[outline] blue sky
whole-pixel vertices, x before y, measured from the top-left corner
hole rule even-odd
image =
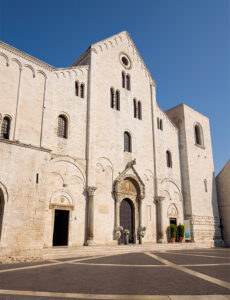
[[[210,118],[215,169],[217,174],[230,157],[230,24],[230,0],[128,0],[124,1],[100,0],[95,1],[83,0],[29,0],[0,0],[0,39],[5,42],[19,49],[56,67],[66,67],[71,65],[89,45],[124,30],[129,32],[145,62],[157,84],[157,101],[164,111],[183,102]]]

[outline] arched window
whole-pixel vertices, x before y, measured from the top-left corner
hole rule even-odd
[[[160,121],[159,126],[160,130],[164,131],[163,130],[163,120],[161,118]]]
[[[58,120],[58,136],[63,138],[67,138],[67,118],[63,115],[59,115]]]
[[[122,72],[122,88],[125,88],[125,72]]]
[[[83,98],[84,98],[84,84],[82,83],[80,87],[80,97]]]
[[[110,102],[111,108],[114,108],[115,104],[114,106],[115,103],[114,102],[114,89],[112,88],[110,88]]]
[[[137,102],[135,98],[134,97],[133,102],[134,114],[134,118],[137,118]]]
[[[131,85],[130,76],[128,73],[126,76],[126,86],[127,90],[131,90]]]
[[[157,128],[160,129],[160,120],[161,119],[157,118]]]
[[[140,101],[138,101],[138,119],[142,120],[142,106]]]
[[[79,96],[79,84],[77,80],[75,83],[75,95],[78,96]]]
[[[124,151],[126,152],[130,152],[132,151],[131,138],[130,134],[126,131],[125,133],[124,131]]]
[[[117,89],[116,94],[116,109],[119,110],[120,110],[120,93]]]
[[[166,155],[167,167],[172,168],[172,157],[170,151],[166,151]]]
[[[3,121],[2,122],[1,133],[1,137],[5,139],[9,139],[10,133],[10,125],[11,121],[9,117],[4,117]]]
[[[194,128],[195,134],[195,144],[202,146],[203,146],[203,137],[202,130],[201,125],[200,127],[197,123]]]

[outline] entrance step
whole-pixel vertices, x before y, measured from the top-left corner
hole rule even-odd
[[[209,246],[205,246],[200,244],[192,243],[177,243],[173,244],[158,244],[136,245],[128,245],[106,246],[71,246],[46,248],[43,249],[43,259],[45,260],[61,258],[69,258],[78,257],[91,256],[104,255],[121,254],[135,252],[155,251],[178,250],[188,249],[205,248],[210,248]]]

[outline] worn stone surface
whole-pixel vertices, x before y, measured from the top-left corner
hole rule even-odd
[[[68,246],[81,246],[89,240],[94,244],[116,245],[121,232],[119,214],[120,204],[124,198],[130,198],[133,204],[135,240],[138,243],[137,230],[145,228],[143,243],[155,243],[160,237],[163,243],[168,241],[167,229],[171,218],[177,218],[177,225],[187,219],[191,220],[193,241],[210,244],[220,239],[219,218],[216,196],[209,119],[185,105],[181,105],[165,113],[157,104],[155,83],[138,52],[128,33],[124,31],[114,36],[93,45],[69,68],[55,68],[4,43],[0,42],[0,106],[1,122],[5,116],[10,117],[11,123],[9,140],[0,139],[0,181],[1,201],[0,220],[1,252],[17,255],[25,249],[30,253],[53,245],[55,209],[69,210],[68,239]],[[57,137],[58,119],[59,114],[65,115],[68,122],[67,138]],[[194,140],[194,125],[198,121],[203,130],[204,147],[196,146]],[[112,109],[110,103],[110,88],[120,92],[120,110]],[[133,98],[142,103],[142,119],[134,118]],[[129,132],[132,140],[132,152],[124,152],[124,131]],[[131,77],[131,90],[122,87],[122,72]],[[76,96],[75,89],[75,82],[84,85],[84,97]],[[167,167],[166,151],[170,151],[172,158],[172,168]],[[157,215],[158,198],[162,200],[161,214]],[[121,61],[123,54],[128,58],[129,63],[126,67]],[[158,119],[162,120],[163,130],[157,128]],[[116,190],[116,183],[123,180],[121,189]],[[207,193],[204,187],[204,180],[207,180]],[[94,193],[89,195],[89,189],[95,189]]]

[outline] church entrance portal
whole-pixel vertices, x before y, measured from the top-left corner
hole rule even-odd
[[[121,232],[120,243],[122,243],[123,244],[125,240],[124,230],[127,229],[128,229],[130,233],[129,238],[129,243],[133,243],[134,241],[134,209],[131,201],[127,198],[121,202],[120,209],[120,226],[124,227],[123,228],[123,230]]]
[[[55,210],[54,230],[53,237],[53,246],[63,246],[68,245],[68,238],[69,220],[69,211],[67,210]]]

